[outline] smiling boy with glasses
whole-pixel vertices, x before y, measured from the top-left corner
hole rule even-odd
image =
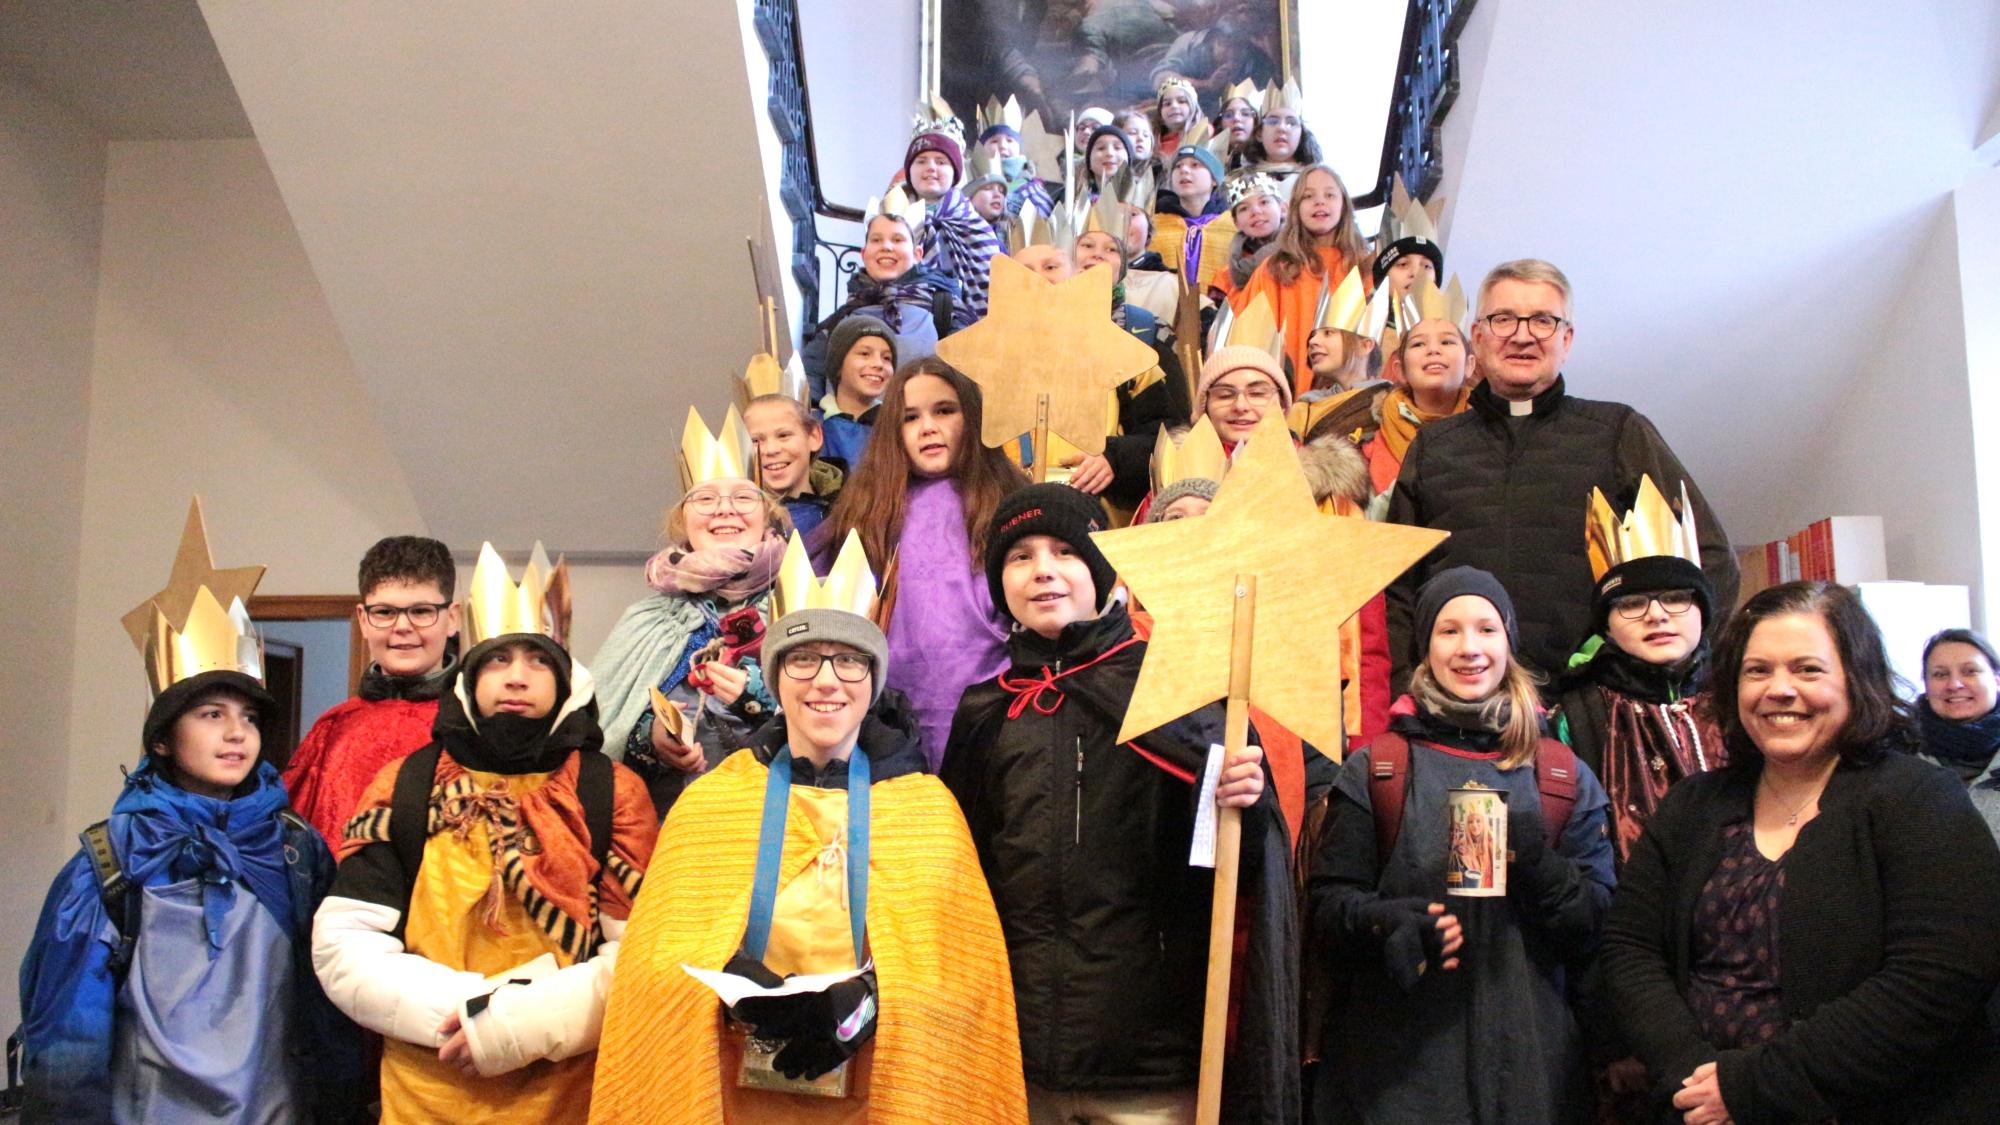
[[[419,536],[393,536],[375,543],[361,559],[355,616],[370,662],[355,695],[322,714],[295,752],[283,776],[294,806],[329,841],[338,843],[343,826],[369,783],[386,764],[399,760],[430,741],[439,692],[454,667],[448,644],[459,631],[459,607],[454,604],[455,564],[443,542]]]

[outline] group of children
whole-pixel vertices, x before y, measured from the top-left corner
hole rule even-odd
[[[446,548],[415,536],[383,540],[362,559],[356,617],[371,660],[356,697],[326,713],[290,758],[264,740],[272,712],[247,615],[213,568],[151,600],[135,633],[155,685],[138,769],[52,889],[22,974],[29,1117],[41,1120],[364,1120],[375,1102],[384,1121],[1192,1121],[1213,880],[1188,860],[1223,708],[1213,704],[1127,743],[1116,738],[1146,651],[1147,620],[1091,536],[1127,522],[1201,518],[1238,446],[1273,412],[1289,420],[1315,499],[1329,518],[1366,518],[1421,427],[1466,409],[1467,310],[1422,204],[1399,199],[1372,249],[1298,113],[1297,87],[1233,92],[1211,124],[1187,82],[1167,82],[1147,126],[1168,184],[1148,209],[1117,198],[1141,152],[1109,123],[1083,139],[1088,175],[1045,183],[1020,157],[1020,131],[997,106],[978,141],[1007,189],[967,191],[964,130],[922,118],[901,175],[915,197],[874,207],[850,297],[801,353],[815,386],[754,385],[714,429],[691,410],[649,595],[627,609],[587,667],[567,649],[566,579],[537,554],[517,583],[489,546],[461,598]],[[1217,767],[1213,800],[1244,810],[1244,859],[1223,1109],[1227,1121],[1556,1121],[1587,1113],[1621,1081],[1613,1035],[1584,1046],[1588,970],[1618,863],[1668,784],[1719,763],[1720,745],[1698,714],[1713,596],[1672,505],[1644,497],[1602,544],[1593,635],[1554,683],[1514,658],[1515,607],[1490,573],[1457,567],[1426,582],[1408,638],[1409,691],[1393,700],[1380,598],[1342,627],[1345,745],[1314,747],[1260,715],[1250,747]],[[1119,274],[1107,317],[1156,348],[1158,367],[1123,386],[1103,455],[983,444],[980,386],[934,355],[937,342],[985,315],[990,258],[1004,244],[1055,285],[1083,268]],[[1448,900],[1444,877],[1451,792],[1479,786],[1508,793],[1504,895]],[[1158,316],[1131,301],[1139,272],[1171,275],[1179,305]]]

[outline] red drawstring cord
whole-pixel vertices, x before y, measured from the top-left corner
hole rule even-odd
[[[1057,681],[1095,665],[1135,643],[1141,639],[1135,636],[1115,645],[1091,660],[1057,673],[1052,673],[1047,665],[1043,665],[1041,678],[1013,679],[1002,673],[996,681],[1003,689],[1014,693],[1015,697],[1008,710],[1009,720],[1019,718],[1031,704],[1041,714],[1054,715],[1066,697],[1063,692],[1055,687]],[[1050,691],[1054,691],[1054,700],[1044,707],[1043,696]]]

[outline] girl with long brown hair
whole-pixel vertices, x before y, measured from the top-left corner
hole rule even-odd
[[[1002,452],[981,444],[982,402],[978,386],[950,365],[934,357],[907,364],[886,386],[876,423],[858,466],[814,538],[816,559],[824,569],[850,530],[858,533],[873,570],[888,577],[883,602],[892,661],[887,686],[908,694],[918,715],[926,755],[934,771],[940,762],[953,711],[965,686],[993,677],[1007,665],[1005,616],[996,611],[982,573],[987,529],[1001,500],[1027,482]]]
[[[1307,352],[1322,290],[1338,287],[1349,271],[1365,260],[1366,250],[1354,216],[1350,197],[1338,174],[1324,164],[1305,167],[1294,184],[1284,224],[1278,236],[1276,251],[1253,272],[1242,294],[1243,307],[1265,292],[1284,332],[1286,353],[1292,364],[1296,393],[1302,395],[1311,390],[1312,375]],[[1369,271],[1362,272],[1363,287],[1372,290]]]

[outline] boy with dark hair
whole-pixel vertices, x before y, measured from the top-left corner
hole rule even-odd
[[[298,747],[283,775],[294,808],[334,845],[363,791],[385,765],[401,759],[430,740],[440,690],[455,669],[447,649],[459,630],[459,608],[453,603],[455,565],[448,549],[438,540],[417,536],[392,536],[375,543],[361,559],[355,615],[371,661],[354,696],[322,714]]]
[[[475,568],[466,605],[468,650],[440,697],[431,745],[382,768],[369,785],[338,847],[339,871],[314,920],[313,963],[328,996],[351,1019],[387,1039],[380,1069],[383,1121],[579,1121],[587,1114],[599,1029],[626,917],[654,847],[658,819],[639,776],[604,757],[591,674],[560,644],[569,622],[556,590],[567,578],[542,570],[539,548],[518,586],[489,543]]]

